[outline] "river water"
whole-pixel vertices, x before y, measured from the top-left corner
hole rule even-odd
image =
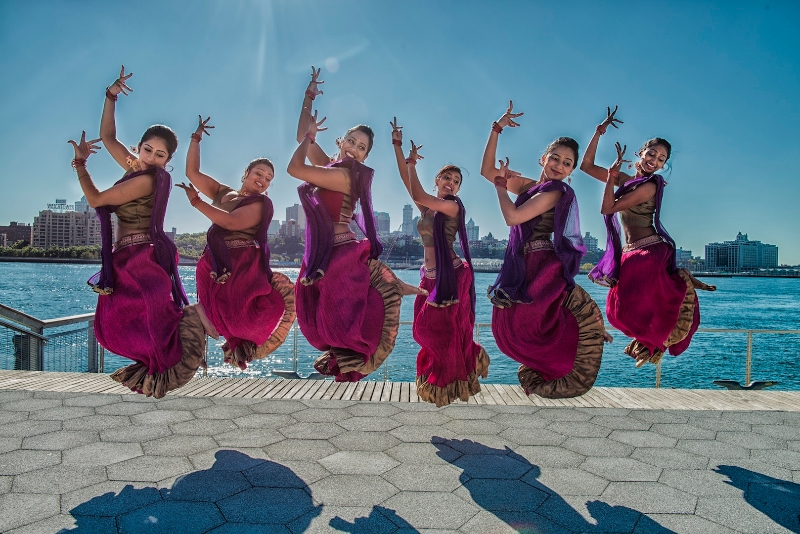
[[[712,278],[704,281],[718,285],[715,293],[699,292],[703,328],[800,330],[800,279],[752,278]],[[41,319],[46,319],[92,312],[96,304],[96,296],[86,284],[86,280],[99,269],[97,265],[18,263],[0,262],[0,302]],[[731,379],[744,382],[747,334],[696,333],[690,348],[679,357],[665,356],[662,362],[662,387],[689,388],[717,388],[711,382],[716,379]],[[800,335],[754,334],[752,380],[777,380],[780,384],[771,389],[800,390]],[[653,387],[655,378],[655,366],[649,364],[639,369],[635,368],[633,360],[622,352],[629,340],[612,329],[615,341],[604,349],[603,360],[596,386]],[[209,349],[209,376],[269,376],[273,369],[291,369],[294,342],[291,333],[285,344],[267,359],[255,362],[245,372],[223,365],[221,352],[213,339]],[[415,359],[418,348],[411,335],[411,325],[402,325],[395,348],[386,365],[368,378],[378,380],[413,381],[415,376]],[[487,383],[517,384],[516,372],[518,364],[498,351],[488,325],[480,328],[480,340],[492,359]],[[492,307],[484,292],[497,276],[491,273],[476,273],[476,285],[478,296],[477,323],[490,324]],[[303,376],[313,371],[312,364],[319,353],[298,334],[298,369]],[[577,279],[604,311],[607,290],[588,281],[584,274]],[[194,267],[180,267],[180,273],[191,302],[196,302]],[[107,354],[105,369],[108,373],[130,362],[126,359]],[[401,321],[412,321],[413,298],[405,297],[401,309]],[[396,271],[399,278],[416,285],[419,280],[417,271]],[[277,269],[295,281],[298,269]]]

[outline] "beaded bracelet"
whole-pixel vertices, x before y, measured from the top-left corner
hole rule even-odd
[[[600,134],[600,135],[604,135],[606,132],[607,128],[601,124],[596,127],[596,132]]]
[[[195,206],[203,200],[201,199],[198,194],[198,196],[197,196],[190,200],[190,203],[192,207],[197,207]]]
[[[74,158],[71,163],[72,168],[77,171],[78,167],[80,167],[85,168],[86,164],[86,159],[84,158]]]
[[[309,139],[311,144],[315,144],[315,137],[310,134],[311,133],[306,133],[304,137]]]
[[[305,95],[309,97],[312,101],[315,100],[316,96],[314,92],[310,90],[306,90]]]
[[[111,93],[109,87],[107,87],[106,90],[106,95],[105,93],[106,98],[116,102],[118,99],[118,95]]]
[[[496,121],[492,123],[492,130],[497,133],[500,134],[502,133],[503,127],[500,126],[498,122],[497,123]]]
[[[392,144],[401,147],[402,145],[402,140],[398,139],[392,139]]]
[[[191,139],[197,141],[198,143],[202,141],[202,134],[199,134],[195,132],[190,135]]]

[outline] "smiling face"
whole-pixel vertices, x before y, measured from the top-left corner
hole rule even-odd
[[[662,169],[669,157],[669,151],[666,146],[659,144],[655,144],[641,150],[639,154],[640,158],[636,165],[637,169],[644,175],[650,175],[655,173]]]
[[[435,180],[435,184],[437,188],[437,195],[439,198],[443,198],[447,195],[457,195],[463,179],[461,173],[453,168],[447,168],[438,174]]]
[[[264,163],[259,163],[254,165],[246,172],[241,190],[245,194],[261,194],[265,193],[274,177],[274,170],[268,165]]]
[[[575,152],[572,148],[562,145],[557,145],[542,157],[541,162],[545,179],[554,180],[563,180],[568,177],[574,171],[576,160],[576,156]]]
[[[168,150],[166,141],[159,137],[152,137],[140,143],[137,148],[140,164],[143,169],[154,167],[164,168],[171,158]]]
[[[368,155],[370,146],[370,139],[367,134],[359,130],[354,130],[347,133],[339,142],[339,155],[337,159],[341,160],[348,156],[362,163],[365,161]]]

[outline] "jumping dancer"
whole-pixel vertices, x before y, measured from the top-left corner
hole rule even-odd
[[[200,116],[198,128],[192,135],[186,161],[186,176],[190,179],[191,185],[177,184],[185,190],[191,204],[213,223],[207,234],[207,246],[197,265],[196,278],[198,297],[209,320],[226,341],[222,346],[225,361],[244,370],[252,360],[264,358],[283,343],[295,318],[294,284],[282,273],[272,272],[269,266],[270,251],[268,241],[268,229],[274,212],[272,200],[265,194],[274,177],[274,166],[269,159],[261,158],[251,161],[245,170],[238,191],[200,171],[200,142],[211,126]],[[209,205],[199,197],[198,190],[213,202]]]
[[[392,138],[400,176],[421,214],[417,225],[424,249],[424,265],[421,272],[421,287],[429,292],[429,297],[417,296],[414,306],[413,337],[421,347],[417,357],[417,395],[425,401],[444,406],[457,399],[468,401],[470,396],[480,392],[479,377],[488,377],[489,357],[484,349],[473,340],[475,317],[475,287],[465,223],[465,209],[457,195],[463,180],[461,169],[454,165],[445,165],[435,177],[436,196],[426,193],[416,173],[417,160],[423,159],[413,141],[408,158],[404,160],[402,150],[402,132],[395,119],[392,125]],[[453,248],[457,234],[465,259],[458,258]]]
[[[539,180],[534,181],[508,169],[508,159],[495,166],[498,138],[504,128],[520,126],[514,121],[523,113],[514,113],[511,102],[508,109],[493,125],[483,158],[482,175],[494,183],[503,216],[511,231],[503,265],[494,285],[488,289],[493,304],[492,329],[497,344],[502,352],[520,363],[518,378],[527,395],[533,393],[543,397],[562,398],[578,396],[589,390],[594,383],[600,366],[604,339],[611,341],[604,329],[601,312],[588,293],[574,282],[585,248],[581,238],[577,202],[572,188],[565,182],[573,171],[578,158],[578,144],[571,138],[561,137],[550,143],[540,160],[542,168]],[[515,202],[508,196],[509,191],[518,195]]]
[[[625,149],[616,143],[617,159],[609,169],[595,165],[595,159],[598,141],[610,125],[617,129],[616,108],[612,112],[609,107],[606,119],[597,127],[580,166],[581,170],[606,184],[601,209],[608,233],[606,253],[589,275],[592,281],[610,288],[606,308],[609,323],[634,340],[625,348],[625,353],[633,357],[638,368],[647,362],[658,363],[667,349],[674,357],[686,350],[700,323],[700,310],[695,289],[713,291],[717,288],[700,282],[685,269],[678,269],[676,263],[675,244],[660,221],[663,193],[666,182],[657,172],[663,168],[671,154],[671,144],[663,138],[654,138],[647,141],[637,154],[634,177],[621,171]],[[616,212],[620,213],[627,245],[622,246]]]
[[[422,290],[401,282],[388,267],[377,260],[383,249],[377,235],[371,200],[371,188],[374,171],[363,164],[373,145],[374,133],[368,126],[360,125],[350,128],[338,142],[338,153],[333,162],[316,142],[316,133],[326,129],[311,110],[312,101],[323,92],[318,89],[319,71],[312,68],[312,78],[306,91],[298,127],[298,146],[286,170],[290,175],[305,182],[298,189],[307,220],[305,253],[295,290],[298,322],[302,332],[311,345],[325,352],[315,363],[315,368],[323,374],[334,376],[336,381],[358,381],[379,367],[393,350],[398,330],[401,299],[404,294],[428,294]],[[359,205],[362,212],[354,217],[367,239],[359,241],[349,226]]]

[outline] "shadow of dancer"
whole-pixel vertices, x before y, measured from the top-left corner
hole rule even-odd
[[[775,522],[792,532],[800,532],[800,484],[778,479],[736,466],[724,465],[719,465],[714,471],[730,478],[726,483],[739,489],[743,492],[743,497],[747,503],[767,516]]]
[[[450,440],[434,437],[431,442],[439,449],[437,455],[463,470],[460,480],[476,504],[492,514],[515,530],[522,533],[609,532],[629,532],[672,533],[642,513],[625,506],[613,505],[597,500],[586,502],[586,507],[594,523],[590,522],[556,492],[538,481],[541,472],[540,468],[509,448],[497,449],[469,440]],[[464,453],[453,460],[453,450]]]
[[[404,534],[418,533],[419,531],[401,517],[397,515],[396,511],[391,509],[380,506],[374,506],[368,517],[355,518],[353,522],[351,523],[337,516],[333,518],[329,521],[329,525],[336,530],[353,534],[373,534],[381,532],[393,532],[399,527]]]
[[[254,458],[235,450],[218,450],[215,455],[215,462],[209,469],[197,471],[179,477],[171,487],[160,490],[154,487],[135,488],[131,485],[125,486],[118,494],[111,492],[96,496],[70,510],[77,523],[76,528],[60,531],[66,534],[108,532],[119,532],[176,533],[202,533],[224,525],[229,532],[269,531],[292,522],[293,531],[304,531],[321,512],[322,505],[315,506],[306,483],[287,467],[267,460]]]

